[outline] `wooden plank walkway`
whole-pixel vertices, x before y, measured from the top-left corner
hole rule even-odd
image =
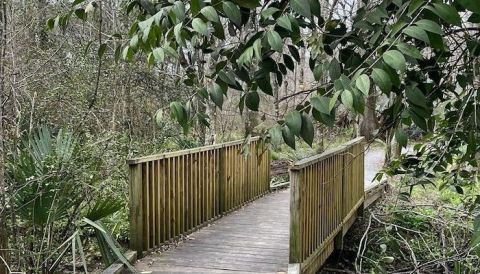
[[[288,264],[289,244],[289,200],[290,196],[289,189],[267,195],[225,216],[206,227],[190,235],[186,241],[179,244],[176,248],[157,254],[152,254],[140,260],[135,266],[140,271],[144,273],[286,273]]]

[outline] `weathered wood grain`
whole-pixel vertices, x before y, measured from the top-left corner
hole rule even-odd
[[[277,273],[287,271],[289,251],[289,190],[282,191],[265,196],[215,221],[206,227],[192,234],[175,248],[159,254],[151,254],[141,259],[135,266],[139,271],[155,273]]]

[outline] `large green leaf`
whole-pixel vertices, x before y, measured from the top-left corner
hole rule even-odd
[[[285,143],[293,149],[295,149],[295,135],[290,131],[289,127],[285,126],[282,129],[282,136]]]
[[[308,0],[291,0],[290,3],[291,6],[293,10],[297,13],[306,17],[310,18],[311,16],[310,4]]]
[[[352,92],[349,90],[343,90],[341,94],[341,100],[344,105],[350,110],[353,110],[354,108],[354,100]]]
[[[337,60],[336,58],[333,58],[330,63],[328,68],[330,77],[332,81],[333,81],[340,78],[341,74],[341,68],[340,64]]]
[[[217,11],[211,6],[204,6],[206,7],[202,8],[200,12],[204,15],[207,20],[214,22],[220,22],[220,20]]]
[[[368,96],[370,88],[371,82],[370,84],[370,79],[366,74],[362,74],[356,79],[355,83],[357,88],[366,96]]]
[[[396,44],[397,49],[401,51],[404,55],[407,55],[416,59],[423,59],[423,57],[420,51],[414,46],[406,43],[400,42]]]
[[[260,14],[262,18],[263,19],[265,20],[272,16],[273,14],[281,10],[277,9],[279,8],[273,7],[269,7],[267,8],[262,10]]]
[[[480,1],[476,0],[457,0],[458,3],[466,9],[472,11],[472,12],[480,14]]]
[[[283,45],[282,40],[280,36],[276,31],[272,30],[271,30],[267,32],[267,38],[268,42],[272,49],[278,52],[282,52],[283,50]]]
[[[206,36],[208,35],[208,31],[207,26],[203,20],[199,18],[194,18],[192,21],[192,26],[195,31],[201,34]]]
[[[220,86],[216,83],[214,83],[209,89],[210,98],[215,104],[217,106],[221,109],[222,109],[224,99],[223,97],[224,95],[222,91]]]
[[[301,114],[297,111],[295,110],[286,114],[284,118],[285,122],[285,123],[290,130],[293,134],[298,136],[300,133],[302,122]]]
[[[431,20],[426,19],[422,19],[416,22],[415,23],[415,24],[426,31],[438,34],[443,35],[443,32],[439,24]]]
[[[432,3],[432,5],[427,5],[426,8],[430,10],[445,21],[446,22],[453,25],[460,26],[461,26],[461,20],[460,16],[457,11],[452,5],[448,5],[443,3]],[[467,0],[473,2],[478,0]]]
[[[255,91],[247,93],[245,100],[245,104],[249,110],[258,111],[260,98],[258,93]]]
[[[228,1],[224,1],[222,5],[223,9],[223,10],[226,15],[235,25],[240,26],[241,26],[242,21],[241,14],[240,10],[237,5],[236,5],[232,2]]]
[[[325,114],[330,114],[331,112],[329,105],[330,98],[323,96],[315,96],[310,98],[310,102],[313,107],[318,111]]]
[[[406,95],[410,102],[418,106],[420,106],[424,108],[427,108],[427,103],[426,98],[422,91],[416,87],[407,87],[406,90]]]
[[[404,130],[400,127],[395,132],[395,138],[398,143],[399,144],[403,147],[407,147],[408,137]]]
[[[305,142],[311,147],[314,139],[314,127],[310,117],[305,114],[302,114],[301,118],[302,120],[301,130],[300,135]]]
[[[237,60],[237,64],[241,66],[245,64],[247,65],[250,64],[251,61],[253,57],[254,52],[254,48],[252,47],[248,47],[240,56]]]
[[[404,71],[406,67],[406,61],[403,55],[400,51],[394,50],[388,50],[383,54],[383,58],[384,62],[393,68],[397,70]]]
[[[283,15],[277,19],[277,24],[282,27],[290,31],[292,31],[292,27],[291,22],[288,16],[287,15]]]
[[[411,37],[422,41],[428,44],[430,43],[427,32],[422,28],[418,26],[410,26],[406,28],[401,32]]]
[[[383,70],[378,68],[374,68],[372,72],[371,77],[376,85],[385,93],[387,94],[391,91],[392,85],[391,79],[390,78],[388,74]]]

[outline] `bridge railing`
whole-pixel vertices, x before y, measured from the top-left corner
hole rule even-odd
[[[364,196],[364,147],[363,138],[357,138],[339,147],[297,162],[290,167],[291,198],[290,203],[290,240],[289,273],[315,273],[333,251],[336,245],[341,244],[342,238],[355,219],[357,211],[363,204]]]
[[[137,251],[140,256],[142,252],[161,245],[191,231],[265,193],[269,190],[269,176],[270,168],[269,151],[261,139],[257,137],[250,139],[247,144],[242,140],[162,154],[128,160],[130,175],[130,248]]]

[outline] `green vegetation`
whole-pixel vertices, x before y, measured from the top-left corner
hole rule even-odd
[[[372,273],[442,273],[446,272],[461,273],[477,273],[480,269],[480,256],[478,244],[472,245],[472,239],[476,227],[471,213],[463,208],[463,203],[459,203],[457,193],[444,190],[440,192],[432,186],[421,188],[415,188],[410,199],[398,199],[403,191],[404,184],[398,183],[387,198],[365,212],[363,219],[357,224],[346,240],[346,249],[340,258],[330,260],[326,267],[326,271],[334,271],[342,269]]]
[[[333,146],[352,136],[363,135],[370,141],[377,139],[385,146],[387,168],[382,176],[405,176],[393,198],[394,204],[387,204],[372,222],[398,223],[416,231],[434,227],[449,228],[456,233],[444,232],[445,242],[430,230],[427,245],[416,233],[406,236],[395,230],[375,230],[371,249],[360,249],[371,258],[362,264],[370,269],[393,269],[391,265],[411,263],[421,258],[424,263],[442,256],[444,270],[462,272],[465,267],[477,271],[474,255],[470,251],[480,239],[480,228],[471,222],[479,212],[480,114],[478,107],[480,99],[480,2],[475,0],[441,0],[319,1],[315,0],[267,1],[254,0],[210,1],[197,0],[47,1],[0,1],[0,260],[0,272],[5,271],[4,260],[14,270],[47,273],[72,270],[71,261],[100,254],[107,265],[118,257],[111,236],[124,243],[128,242],[127,211],[128,192],[126,158],[158,153],[258,135],[271,143],[274,159],[300,159]],[[437,197],[439,206],[407,210],[408,206],[395,203],[417,199],[415,195]],[[410,146],[416,140],[412,154],[400,156],[401,149]],[[79,243],[88,251],[86,256],[80,255]],[[456,210],[439,210],[443,203]],[[446,263],[444,258],[455,258],[456,262]],[[400,246],[400,252],[394,248],[394,241]],[[418,194],[423,187],[428,194]],[[438,271],[429,264],[428,270]]]

